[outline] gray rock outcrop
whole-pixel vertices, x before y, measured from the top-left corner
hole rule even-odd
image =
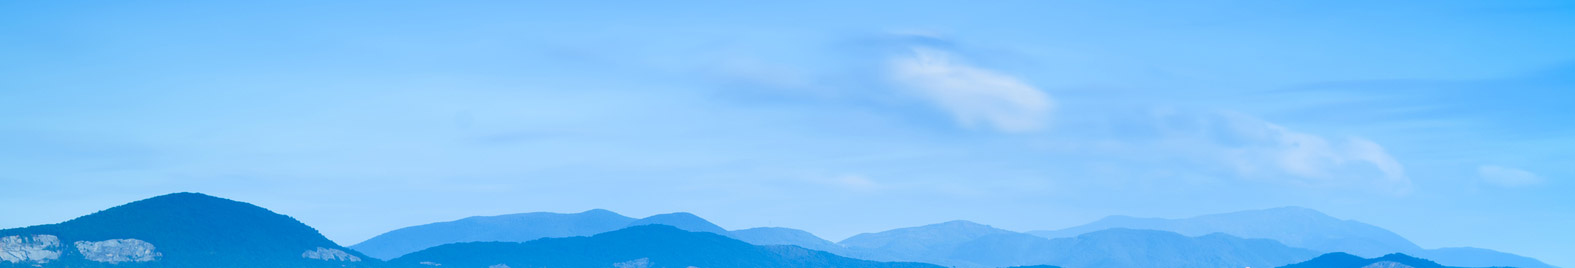
[[[1365,268],[1413,268],[1413,266],[1406,265],[1401,263],[1390,261],[1382,261],[1378,262],[1362,267]]]
[[[623,262],[615,263],[612,265],[616,268],[649,268],[653,266],[653,263],[647,258],[642,258]]]
[[[331,261],[337,261],[360,262],[360,258],[339,249],[331,249],[322,247],[318,247],[314,250],[309,250],[302,253],[303,258]]]
[[[0,259],[6,262],[17,263],[27,262],[34,263],[46,263],[52,260],[58,260],[62,252],[60,251],[61,243],[57,236],[44,234],[46,235],[21,236],[17,235],[0,237]]]
[[[102,241],[77,241],[73,244],[81,254],[87,259],[92,261],[109,263],[113,264],[125,262],[147,262],[157,260],[162,254],[158,252],[153,244],[137,239],[111,239]]]

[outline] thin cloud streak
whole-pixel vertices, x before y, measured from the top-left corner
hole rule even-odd
[[[933,49],[917,47],[912,49],[912,55],[893,59],[890,64],[892,79],[914,94],[947,111],[961,124],[971,127],[988,127],[1005,132],[1029,132],[1044,129],[1048,123],[1054,104],[1049,94],[1024,82],[1017,78],[958,62],[952,55]]]

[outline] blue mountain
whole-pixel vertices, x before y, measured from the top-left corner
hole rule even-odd
[[[823,239],[808,232],[796,229],[776,227],[762,227],[760,228],[755,228],[731,231],[727,234],[733,238],[752,244],[759,245],[790,245],[802,247],[808,249],[828,252],[841,255],[845,255],[846,248],[837,244]]]
[[[650,225],[655,224],[671,226],[684,230],[696,232],[706,232],[726,235],[728,231],[702,218],[690,213],[682,212],[672,213],[655,215],[634,221],[627,225],[631,226]]]
[[[385,233],[350,247],[374,257],[385,259],[392,259],[409,253],[444,244],[463,242],[523,242],[544,238],[557,238],[579,236],[588,236],[627,227],[656,224],[671,226],[687,231],[704,232],[726,235],[756,245],[790,245],[839,254],[847,254],[841,246],[801,230],[786,228],[757,228],[733,231],[728,231],[694,214],[681,212],[655,215],[640,219],[629,218],[607,210],[596,209],[579,213],[569,214],[539,212],[480,217],[471,217],[459,220],[408,227]]]
[[[312,228],[292,218],[246,203],[195,193],[175,193],[129,203],[60,223],[13,229],[0,230],[0,247],[7,253],[20,253],[24,257],[0,262],[0,266],[27,267],[378,267],[381,262],[334,243]]]
[[[927,262],[957,267],[996,267],[1038,265],[1052,265],[1087,268],[1144,267],[1267,267],[1292,263],[1314,257],[1319,253],[1311,250],[1290,247],[1268,239],[1245,239],[1223,234],[1213,234],[1195,237],[1190,237],[1170,232],[1148,230],[1114,229],[1094,232],[1071,238],[1051,239],[994,228],[986,225],[964,221],[953,221],[944,223],[897,229],[879,233],[857,235],[842,242],[852,257],[878,260]]]
[[[1475,267],[1504,266],[1526,268],[1550,268],[1555,267],[1536,259],[1487,249],[1464,247],[1448,248],[1432,249],[1407,253],[1415,256],[1434,260],[1454,266]]]
[[[524,242],[473,242],[442,245],[405,255],[389,262],[398,265],[430,265],[442,267],[516,267],[615,267],[619,268],[688,267],[772,267],[793,268],[802,267],[895,268],[941,268],[934,265],[918,263],[877,262],[853,259],[793,246],[757,246],[713,233],[687,231],[666,225],[641,225],[587,237],[550,238]]]
[[[959,220],[914,227],[901,228],[875,233],[857,234],[838,243],[849,249],[851,257],[890,261],[916,261],[941,264],[951,266],[979,267],[984,265],[953,258],[951,254],[964,244],[986,236],[1012,234],[1016,232],[999,229],[987,225]]]
[[[1245,238],[1257,238],[1272,239],[1293,247],[1305,248],[1325,252],[1345,252],[1360,256],[1381,256],[1393,253],[1404,253],[1431,258],[1440,262],[1456,265],[1484,266],[1505,265],[1526,268],[1551,268],[1551,266],[1531,258],[1489,250],[1469,248],[1458,248],[1426,250],[1399,235],[1379,227],[1356,221],[1338,219],[1314,210],[1300,207],[1277,208],[1206,215],[1181,219],[1141,218],[1121,216],[1112,216],[1088,224],[1055,231],[1033,231],[1028,233],[1049,238],[1073,237],[1085,233],[1113,228],[1145,229],[1169,231],[1191,236],[1199,236],[1214,233],[1222,233]]]
[[[1240,237],[1273,239],[1290,246],[1329,252],[1348,252],[1358,255],[1380,256],[1389,253],[1422,250],[1417,245],[1394,233],[1379,227],[1355,221],[1337,219],[1311,209],[1296,207],[1276,208],[1207,215],[1181,219],[1139,218],[1120,216],[1111,216],[1092,223],[1055,231],[1034,231],[1029,233],[1049,238],[1072,237],[1084,233],[1114,228],[1144,229],[1170,231],[1190,236],[1198,236],[1213,233],[1225,233]]]
[[[542,212],[470,217],[454,221],[434,223],[403,228],[384,233],[350,247],[373,257],[386,260],[434,246],[451,243],[481,241],[511,241],[520,242],[551,237],[585,236],[619,229],[627,226],[636,220],[607,210],[596,209],[583,212],[570,214]]]
[[[1398,253],[1385,255],[1377,258],[1367,259],[1346,253],[1340,252],[1336,252],[1323,255],[1308,261],[1279,267],[1280,268],[1455,268],[1442,265],[1435,262]]]
[[[1035,262],[1056,264],[1068,267],[1098,268],[1152,267],[1195,268],[1230,267],[1271,267],[1313,258],[1320,253],[1312,250],[1290,247],[1273,240],[1263,239],[1246,239],[1219,233],[1190,237],[1171,232],[1148,230],[1122,229],[1109,229],[1085,234],[1072,238],[1055,239],[1035,248],[1047,248],[1044,252],[1051,252],[1040,256],[1048,257]]]

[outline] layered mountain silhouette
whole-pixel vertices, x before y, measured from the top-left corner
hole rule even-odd
[[[752,244],[759,245],[792,245],[814,250],[824,251],[837,254],[845,254],[846,248],[837,244],[823,239],[808,232],[796,229],[777,227],[762,227],[732,231],[728,233],[730,237]]]
[[[0,239],[18,243],[5,243],[7,253],[23,252],[29,256],[0,262],[0,266],[33,267],[362,267],[378,266],[381,262],[337,245],[312,228],[292,218],[246,203],[194,193],[176,193],[133,202],[60,223],[12,229],[0,230]]]
[[[1070,237],[1089,232],[1113,228],[1147,229],[1169,231],[1191,236],[1222,233],[1240,237],[1272,239],[1293,247],[1305,248],[1325,252],[1345,252],[1360,256],[1381,256],[1392,253],[1405,253],[1432,259],[1453,265],[1476,266],[1510,266],[1526,268],[1547,268],[1551,266],[1531,258],[1484,249],[1468,248],[1424,249],[1397,234],[1382,228],[1356,221],[1338,219],[1314,210],[1300,207],[1283,207],[1278,208],[1206,215],[1182,219],[1138,218],[1122,216],[1112,216],[1088,224],[1055,231],[1033,231],[1028,233],[1049,238]]]
[[[1289,247],[1272,240],[1262,239],[1243,239],[1223,234],[1189,237],[1170,232],[1147,230],[1115,229],[1093,232],[1072,238],[1050,239],[995,228],[962,220],[943,223],[854,236],[840,243],[856,253],[885,253],[853,256],[877,260],[908,260],[928,262],[957,267],[998,267],[1052,264],[1067,267],[1101,268],[1112,267],[1267,267],[1292,263],[1317,256],[1315,251]]]
[[[470,242],[443,245],[416,252],[391,260],[390,263],[402,265],[431,265],[445,267],[641,267],[808,267],[939,268],[935,265],[918,263],[880,262],[859,260],[793,246],[757,246],[714,233],[686,231],[675,227],[663,225],[641,225],[587,237],[550,238],[524,242]]]
[[[811,249],[842,254],[842,247],[801,230],[776,227],[728,231],[694,214],[681,212],[655,215],[637,220],[601,208],[578,213],[568,214],[541,212],[465,218],[460,220],[422,225],[403,228],[379,235],[350,247],[374,257],[384,259],[392,259],[409,253],[444,244],[464,242],[524,242],[544,238],[557,238],[593,235],[628,227],[655,224],[671,226],[688,231],[713,233],[732,237],[755,245],[793,245]]]
[[[1365,248],[1372,252],[1384,252],[1384,246],[1397,248],[1375,256],[1408,250],[1413,254],[1451,254],[1438,259],[1451,259],[1445,263],[1468,266],[1550,267],[1536,260],[1482,249],[1466,248],[1424,250],[1392,232],[1359,222],[1336,219],[1310,209],[1290,207],[1203,216],[1179,220],[1112,217],[1091,224],[1054,232],[1037,232],[1033,235],[1005,230],[967,221],[956,221],[856,235],[835,244],[800,230],[775,227],[728,231],[693,214],[673,213],[635,219],[620,216],[608,217],[597,228],[578,231],[536,232],[529,236],[466,236],[460,242],[498,241],[523,242],[541,238],[595,235],[595,230],[654,224],[670,225],[682,230],[712,233],[756,245],[790,245],[852,258],[881,261],[922,262],[958,267],[995,267],[1041,265],[1056,265],[1072,267],[1271,267],[1294,263],[1331,251],[1299,247],[1284,241],[1327,248]],[[516,232],[535,229],[565,230],[566,221],[590,214],[618,215],[604,210],[593,210],[577,214],[531,213],[488,217],[475,217],[453,222],[424,225],[458,230],[469,233]],[[379,236],[373,240],[423,233],[428,236],[443,236],[444,231],[420,230],[410,227]],[[519,215],[551,215],[535,219],[546,221],[489,221],[497,224],[477,224],[487,219]],[[405,248],[431,247],[448,242],[430,242]],[[352,247],[358,249],[375,243],[372,239]],[[1468,259],[1473,256],[1489,256],[1485,258]]]
[[[520,242],[551,237],[587,236],[627,227],[637,220],[606,210],[596,209],[579,213],[569,214],[541,212],[466,218],[454,221],[428,224],[403,228],[379,235],[350,247],[373,257],[384,259],[391,259],[412,252],[443,244],[479,241],[499,241]]]
[[[1329,252],[1343,251],[1358,255],[1380,256],[1389,253],[1420,250],[1421,248],[1400,236],[1385,229],[1359,222],[1338,219],[1314,210],[1300,207],[1283,207],[1278,208],[1207,215],[1183,219],[1137,218],[1122,216],[1111,216],[1088,224],[1055,231],[1032,231],[1028,233],[1051,238],[1070,237],[1089,232],[1113,228],[1164,230],[1192,236],[1204,235],[1212,233],[1224,233],[1242,237],[1274,239],[1287,245]]]
[[[599,209],[576,213],[529,213],[471,218],[404,228],[380,235],[353,247],[377,252],[393,260],[384,262],[331,242],[312,228],[289,217],[250,204],[196,193],[176,193],[133,202],[61,223],[0,230],[0,267],[432,267],[609,267],[942,267],[1030,267],[1120,268],[1125,267],[1311,267],[1418,268],[1445,267],[1438,263],[1469,267],[1504,266],[1535,268],[1552,267],[1530,258],[1478,248],[1422,249],[1389,231],[1359,222],[1335,219],[1313,210],[1293,207],[1212,215],[1177,220],[1112,217],[1086,225],[1052,232],[1019,233],[968,221],[955,221],[855,235],[836,244],[801,230],[773,227],[729,231],[690,213],[671,213],[636,219]],[[1378,253],[1390,247],[1396,251],[1371,259],[1344,253],[1318,254],[1345,247]]]
[[[1269,267],[1303,260],[1318,255],[1316,251],[1286,246],[1276,241],[1265,239],[1246,239],[1219,233],[1195,237],[1190,237],[1171,232],[1148,230],[1120,229],[1109,229],[1085,234],[1074,238],[1055,239],[1039,247],[1050,248],[1045,251],[1055,253],[1041,256],[1048,257],[1035,262],[1056,264],[1069,267],[1104,268],[1127,267],[1172,267],[1181,268],[1230,267]],[[1021,256],[1026,259],[1032,256]]]
[[[1299,263],[1280,267],[1281,268],[1457,268],[1441,265],[1432,261],[1397,253],[1382,256],[1377,258],[1367,259],[1346,253],[1339,252],[1322,255],[1314,259]]]
[[[899,260],[929,262],[951,266],[976,267],[989,265],[967,261],[952,255],[964,244],[986,236],[1015,234],[1015,232],[994,228],[990,226],[967,221],[953,221],[915,227],[900,228],[881,232],[858,234],[837,243],[849,249],[853,257],[877,260]]]
[[[682,212],[677,213],[659,214],[640,219],[629,224],[631,226],[650,225],[655,224],[672,226],[684,230],[696,232],[706,232],[726,235],[728,231],[702,218],[690,213]]]
[[[1434,260],[1452,265],[1471,267],[1505,266],[1523,268],[1552,268],[1553,266],[1532,258],[1486,249],[1466,247],[1431,249],[1407,253],[1420,257]]]
[[[1015,234],[1015,232],[994,228],[990,226],[967,221],[960,220],[915,227],[900,228],[882,232],[859,234],[848,238],[838,243],[851,248],[862,248],[879,249],[898,253],[900,257],[909,257],[931,255],[953,251],[962,244],[985,236],[996,235]]]

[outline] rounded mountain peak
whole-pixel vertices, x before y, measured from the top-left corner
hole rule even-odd
[[[936,225],[951,226],[965,226],[986,227],[990,227],[987,225],[978,223],[966,220],[953,220],[938,224]]]
[[[597,209],[592,209],[581,212],[583,214],[597,214],[608,213],[617,214],[614,212],[606,209],[596,208]]]
[[[677,213],[660,214],[640,219],[627,225],[630,226],[648,225],[655,224],[672,226],[684,230],[698,232],[708,232],[720,234],[726,233],[726,230],[700,217],[690,213],[684,212],[675,212]]]
[[[58,236],[60,240],[82,242],[135,240],[157,249],[160,267],[216,267],[240,259],[251,260],[260,266],[277,267],[314,267],[333,263],[302,257],[314,253],[328,252],[359,260],[367,258],[363,255],[343,248],[323,236],[316,230],[294,219],[251,204],[199,193],[181,192],[143,199],[107,209],[60,223],[5,230],[0,230],[0,234],[44,234]]]

